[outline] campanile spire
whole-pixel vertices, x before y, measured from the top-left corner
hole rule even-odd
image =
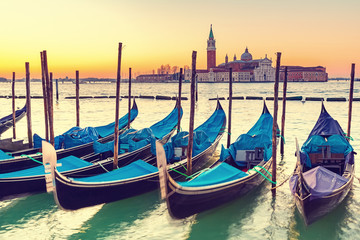
[[[216,52],[215,41],[213,32],[212,28],[212,24],[211,23],[210,29],[209,38],[207,41],[207,69],[210,70],[210,68],[216,67]]]

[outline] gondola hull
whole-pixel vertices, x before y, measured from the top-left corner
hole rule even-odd
[[[353,180],[353,175],[346,184],[341,188],[333,192],[330,196],[326,196],[321,198],[319,198],[312,200],[310,196],[302,198],[297,194],[295,196],[295,201],[297,208],[303,217],[304,221],[305,221],[306,225],[309,225],[316,221],[327,214],[333,210],[342,202],[349,192],[352,186]]]
[[[55,171],[55,179],[56,193],[54,194],[55,200],[61,208],[69,210],[74,210],[103,203],[107,203],[131,197],[155,190],[159,187],[159,181],[158,172],[135,178],[118,181],[103,183],[86,183],[73,181]],[[215,150],[222,136],[222,133],[212,145],[199,155],[193,158],[194,169],[200,169],[208,160]],[[185,169],[179,164],[175,164],[172,168],[183,173]],[[184,176],[174,171],[171,171],[171,175],[176,179],[182,178]],[[156,160],[156,156],[151,157],[146,161],[151,164],[155,164]],[[186,164],[186,160],[183,160],[181,164]]]
[[[44,175],[40,175],[36,176],[21,177],[5,178],[0,178],[0,200],[10,199],[39,193],[46,192],[46,184]],[[61,173],[65,176],[70,177],[87,177],[97,175],[103,173],[107,171],[111,171],[113,167],[113,161],[110,159],[103,160],[97,161],[98,163],[91,166],[81,168],[68,171]],[[126,165],[138,159],[148,159],[151,155],[150,143],[148,145],[134,151],[123,154],[119,156],[118,162],[118,166],[121,167]],[[161,142],[166,143],[174,132],[173,130],[165,136],[164,136]]]
[[[13,127],[13,123],[12,114],[0,119],[0,135],[6,131],[10,128]],[[22,109],[15,111],[15,122],[17,122],[25,116],[26,112],[26,104]]]
[[[353,183],[355,162],[354,155],[356,154],[350,143],[345,137],[344,132],[338,122],[330,116],[326,110],[324,105],[322,104],[321,112],[319,117],[308,138],[300,149],[296,139],[296,152],[297,160],[294,172],[289,182],[290,189],[294,197],[297,208],[303,218],[306,225],[310,225],[336,208],[345,198],[351,189]]]
[[[119,172],[110,172],[109,174],[99,175],[89,181],[89,179],[75,178],[71,179],[55,171],[53,181],[55,183],[54,194],[54,198],[60,208],[73,210],[102,203],[106,203],[119,200],[147,192],[155,189],[159,187],[159,174],[156,167],[157,162],[157,158],[154,154],[147,158],[141,158],[145,163],[141,162],[139,158],[135,159],[142,165],[147,167],[150,171],[142,172],[131,174],[132,168],[124,169],[118,169]],[[208,162],[210,157],[214,152],[224,132],[226,125],[226,117],[219,101],[216,110],[207,121],[194,130],[199,132],[200,135],[202,131],[211,133],[211,144],[197,152],[196,156],[192,157],[193,167],[193,171],[199,170]],[[171,175],[178,180],[184,178],[185,166],[188,159],[183,159],[170,165]],[[111,176],[110,181],[106,176]],[[173,146],[171,142],[169,145]]]
[[[11,153],[16,158],[12,158],[0,160],[0,173],[7,173],[26,169],[38,166],[40,164],[37,162],[42,162],[42,155],[38,154],[42,149],[36,148],[33,148]],[[70,156],[81,157],[92,154],[94,153],[93,148],[93,142],[92,142],[65,149],[60,149],[56,151],[57,159],[66,158],[64,157]],[[98,142],[105,143],[113,140],[113,134],[109,135],[99,139]],[[134,102],[132,109],[134,112],[134,117],[132,113],[131,115],[132,117],[131,122],[136,118],[138,110],[136,103]],[[119,134],[123,133],[127,128],[127,123],[119,130]],[[128,115],[126,115],[122,118],[124,118]]]
[[[42,155],[32,155],[39,151],[38,148],[35,152],[27,153],[25,154],[30,155],[31,159],[27,156],[21,157],[11,158],[0,161],[0,173],[7,173],[27,169],[33,167],[35,167],[39,165],[38,161],[42,162]],[[93,142],[87,143],[82,145],[66,149],[62,149],[57,152],[57,158],[59,159],[64,158],[70,156],[82,157],[93,153]],[[113,135],[107,137],[99,139],[98,142],[105,143],[113,140]],[[122,133],[125,129],[121,131]]]
[[[203,211],[208,210],[234,200],[245,195],[258,186],[264,181],[264,177],[257,173],[255,173],[241,179],[236,180],[231,183],[219,184],[214,186],[202,187],[182,187],[171,178],[168,179],[167,184],[167,193],[168,197],[166,199],[169,212],[172,217],[178,219],[185,218]],[[268,170],[271,168],[271,159],[264,164],[264,168]],[[260,170],[264,175],[265,171]]]

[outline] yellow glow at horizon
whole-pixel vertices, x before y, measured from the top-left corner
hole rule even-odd
[[[320,66],[326,67],[330,77],[349,77],[351,63],[359,63],[358,57],[360,50],[360,33],[357,29],[360,22],[359,14],[360,2],[355,0],[335,1],[312,1],[308,0],[297,2],[282,0],[271,1],[261,0],[255,2],[231,0],[225,3],[217,0],[203,1],[193,1],[187,0],[180,2],[161,0],[154,1],[80,0],[75,1],[67,0],[60,1],[37,0],[33,1],[19,0],[5,0],[0,2],[2,28],[0,40],[0,77],[10,78],[13,71],[17,72],[17,77],[24,76],[25,62],[30,61],[31,77],[40,78],[40,51],[47,49],[49,68],[58,77],[74,77],[76,69],[80,71],[80,77],[116,77],[117,43],[122,42],[124,46],[122,54],[122,72],[127,76],[128,68],[132,67],[134,73],[151,73],[163,64],[180,66],[191,65],[191,54],[194,49],[198,52],[197,69],[206,68],[206,41],[208,37],[210,24],[212,24],[217,48],[217,64],[224,62],[225,54],[231,61],[235,53],[239,60],[247,45],[254,59],[264,58],[266,53],[275,63],[275,52],[282,52],[281,64],[285,65]]]

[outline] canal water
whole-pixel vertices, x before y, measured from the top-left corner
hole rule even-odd
[[[267,181],[243,198],[235,199],[227,204],[182,220],[174,220],[169,216],[165,203],[160,200],[158,190],[135,197],[115,202],[73,211],[64,211],[58,208],[51,194],[46,193],[0,202],[0,239],[353,239],[360,238],[360,182],[355,178],[352,190],[342,204],[332,212],[310,226],[306,226],[296,208],[287,182],[277,189],[277,197],[273,198],[270,190],[271,184]],[[321,102],[288,101],[286,105],[285,152],[283,158],[278,152],[278,183],[284,182],[293,171],[295,164],[295,137],[303,144],[320,114]],[[80,127],[104,125],[114,121],[115,107],[115,99],[110,98],[80,99]],[[76,125],[75,99],[64,99],[68,96],[75,96],[75,85],[71,83],[59,83],[59,100],[54,106],[54,119],[55,135],[60,134]],[[232,114],[232,142],[240,135],[248,131],[261,114],[263,101],[257,100],[234,100]],[[349,82],[334,82],[323,83],[289,83],[287,95],[309,97],[349,97]],[[131,126],[138,129],[150,126],[167,115],[175,105],[175,101],[163,100],[136,99],[140,113]],[[228,96],[228,83],[199,83],[199,99],[196,105],[195,120],[195,127],[205,121],[212,113],[216,106],[216,101],[208,101],[209,98]],[[132,87],[133,95],[164,95],[173,96],[177,94],[178,85],[170,83],[134,83]],[[274,90],[274,83],[235,83],[233,87],[233,96],[253,96],[272,97]],[[114,96],[116,84],[80,84],[80,96]],[[345,132],[347,130],[348,102],[324,102],[328,111],[340,124]],[[32,99],[32,131],[44,137],[44,116],[42,99]],[[360,102],[353,102],[353,110],[351,135],[354,139],[351,143],[357,152],[360,148]],[[190,99],[183,102],[184,114],[181,125],[182,130],[189,130]],[[0,117],[11,113],[11,99],[0,98]],[[18,139],[27,137],[26,118],[19,121],[16,128]],[[0,83],[0,95],[11,95],[11,83]],[[42,92],[40,83],[31,83],[31,94],[41,96]],[[25,95],[25,83],[16,83],[16,95]],[[127,112],[127,98],[120,101],[120,117]],[[183,96],[190,98],[190,84],[186,82],[183,86]],[[278,123],[281,127],[282,101],[279,101]],[[360,97],[359,83],[355,82],[354,97]],[[121,95],[127,95],[127,83],[121,83]],[[16,104],[20,109],[24,104],[26,99],[16,99]],[[266,101],[269,110],[273,115],[273,101]],[[0,137],[4,138],[13,136],[10,129]],[[228,101],[222,100],[221,104],[227,113]],[[225,134],[220,143],[226,145],[227,136]],[[360,177],[359,169],[356,162],[356,175]],[[278,96],[282,96],[282,83]],[[220,146],[215,154],[219,154]]]

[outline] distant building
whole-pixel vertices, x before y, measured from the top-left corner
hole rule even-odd
[[[241,59],[239,60],[236,59],[236,55],[234,55],[234,60],[229,62],[228,59],[228,55],[225,56],[225,62],[220,64],[221,65],[216,66],[216,52],[215,41],[213,32],[211,24],[209,38],[207,41],[207,70],[197,69],[196,72],[196,76],[199,82],[223,82],[229,81],[229,71],[231,67],[233,72],[232,77],[234,82],[266,82],[275,80],[275,70],[272,66],[272,61],[266,57],[266,54],[264,59],[257,59],[253,60],[251,54],[246,46],[245,52],[241,55]],[[192,71],[191,69],[183,71],[185,75],[184,78],[186,80],[190,80]]]
[[[218,65],[216,65],[216,48],[214,35],[211,24],[210,29],[209,37],[207,41],[207,69],[196,69],[196,77],[199,82],[228,82],[230,67],[232,70],[232,76],[233,82],[271,82],[275,81],[275,69],[272,65],[272,60],[266,57],[259,59],[254,59],[247,46],[238,61],[235,53],[232,61],[229,61],[228,55],[225,56],[225,62]],[[328,80],[328,75],[326,72],[326,68],[320,66],[314,67],[288,66],[288,81],[297,81],[312,82],[310,81],[325,82]],[[153,74],[139,75],[135,80],[139,82],[167,82],[177,80],[179,79],[179,73],[175,74]],[[190,81],[192,76],[192,69],[184,69],[184,81]],[[282,66],[280,72],[280,81],[284,80],[284,66]]]
[[[212,25],[211,24],[209,38],[207,42],[207,70],[209,70],[216,67],[216,52],[215,41],[212,29]]]
[[[321,66],[313,67],[290,66],[281,66],[280,71],[280,81],[284,81],[285,75],[285,67],[287,67],[287,79],[288,81],[299,82],[327,82],[328,80],[328,75],[326,72],[326,68]]]

